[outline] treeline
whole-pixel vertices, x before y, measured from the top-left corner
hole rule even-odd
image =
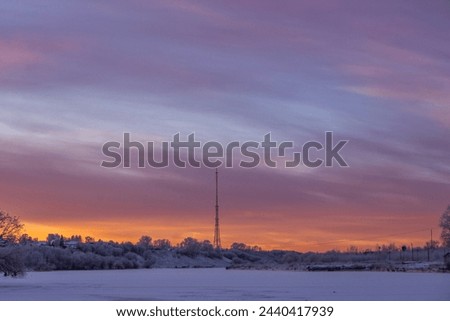
[[[97,241],[88,236],[83,243],[81,236],[74,236],[66,238],[57,234],[49,234],[45,242],[39,242],[27,236],[21,237],[15,247],[17,251],[22,252],[24,269],[35,271],[66,270],[86,270],[151,268],[160,257],[177,257],[184,256],[193,258],[199,256],[218,259],[222,257],[220,252],[214,249],[210,241],[201,241],[188,237],[174,247],[169,240],[163,239],[153,240],[148,236],[142,236],[136,244],[131,242]]]
[[[394,243],[387,246],[377,246],[375,250],[365,249],[360,251],[355,245],[344,251],[333,250],[325,252],[309,252],[301,253],[293,251],[271,250],[273,251],[255,251],[249,248],[236,251],[236,247],[230,251],[224,253],[223,255],[231,260],[231,264],[226,268],[237,269],[259,269],[282,270],[315,271],[430,271],[438,272],[439,271],[450,270],[450,265],[444,257],[448,252],[448,248],[443,247],[434,242],[430,247],[428,243],[423,247],[396,246]]]
[[[368,250],[360,250],[353,246],[342,252],[338,251],[330,251],[323,253],[309,252],[303,253],[279,250],[265,251],[257,246],[249,246],[243,243],[234,243],[227,249],[216,250],[208,240],[202,241],[189,237],[176,245],[172,245],[170,241],[165,239],[152,240],[151,236],[143,236],[135,243],[130,242],[98,241],[91,237],[82,238],[78,235],[67,237],[57,234],[49,234],[46,241],[39,241],[24,234],[15,241],[0,247],[0,270],[7,275],[17,275],[27,271],[79,270],[132,269],[159,267],[210,267],[219,266],[231,268],[280,269],[307,270],[320,264],[353,263],[373,262],[377,263],[400,263],[406,261],[442,261],[445,253],[445,248],[439,247],[437,243],[427,244],[423,247],[411,247],[390,245],[377,247],[376,251]]]
[[[270,266],[271,263],[282,265],[310,265],[319,264],[342,263],[382,262],[391,262],[395,263],[410,262],[425,262],[429,261],[442,262],[445,254],[447,252],[445,248],[440,247],[431,249],[423,248],[415,248],[411,251],[402,251],[401,249],[393,251],[381,251],[343,252],[334,250],[325,252],[309,252],[301,253],[293,251],[284,251],[280,250],[264,251],[255,252],[250,250],[242,251],[231,251],[230,258],[235,265],[251,263],[266,264]],[[230,252],[225,252],[223,256],[229,256]]]

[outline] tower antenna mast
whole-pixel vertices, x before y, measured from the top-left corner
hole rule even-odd
[[[219,224],[219,208],[218,189],[218,169],[216,168],[215,174],[216,192],[216,196],[215,215],[215,223],[214,236],[214,240],[213,247],[217,249],[221,249],[220,231]]]

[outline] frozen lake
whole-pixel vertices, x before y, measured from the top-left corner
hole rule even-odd
[[[0,300],[130,300],[134,301],[147,300],[319,300],[450,300],[450,274],[427,273],[361,272],[309,272],[225,270],[226,269],[166,269],[134,270],[31,272],[22,278],[0,278]]]

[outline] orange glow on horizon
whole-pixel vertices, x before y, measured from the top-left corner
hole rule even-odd
[[[375,238],[370,240],[358,237],[350,238],[348,234],[343,234],[338,238],[333,234],[327,232],[309,231],[304,231],[302,239],[294,239],[290,236],[283,237],[275,233],[264,238],[264,233],[260,233],[256,230],[250,230],[246,233],[238,233],[232,234],[228,233],[233,227],[224,225],[222,229],[222,244],[226,248],[235,242],[241,242],[251,246],[257,245],[266,250],[292,250],[302,252],[323,252],[331,250],[345,251],[352,246],[356,246],[360,250],[377,250],[378,246],[394,243],[398,246],[404,245],[418,247],[424,246],[430,233],[425,230],[417,232],[409,238],[404,236]],[[32,237],[44,241],[49,233],[55,233],[69,237],[73,235],[90,236],[98,240],[123,242],[130,241],[134,243],[143,235],[150,235],[153,240],[160,239],[169,239],[174,246],[187,237],[191,237],[201,240],[213,240],[213,228],[208,225],[199,226],[195,229],[188,229],[184,226],[174,226],[170,227],[159,225],[151,225],[143,221],[133,226],[125,225],[121,220],[88,225],[66,224],[40,224],[32,222],[24,222],[25,227],[23,232],[28,234]],[[143,226],[152,226],[151,230],[141,227]]]

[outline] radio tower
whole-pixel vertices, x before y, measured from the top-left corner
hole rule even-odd
[[[215,223],[214,236],[214,240],[213,247],[217,249],[221,249],[220,231],[219,224],[219,212],[218,193],[218,171],[216,167],[215,177],[216,185],[216,196],[215,215]]]

